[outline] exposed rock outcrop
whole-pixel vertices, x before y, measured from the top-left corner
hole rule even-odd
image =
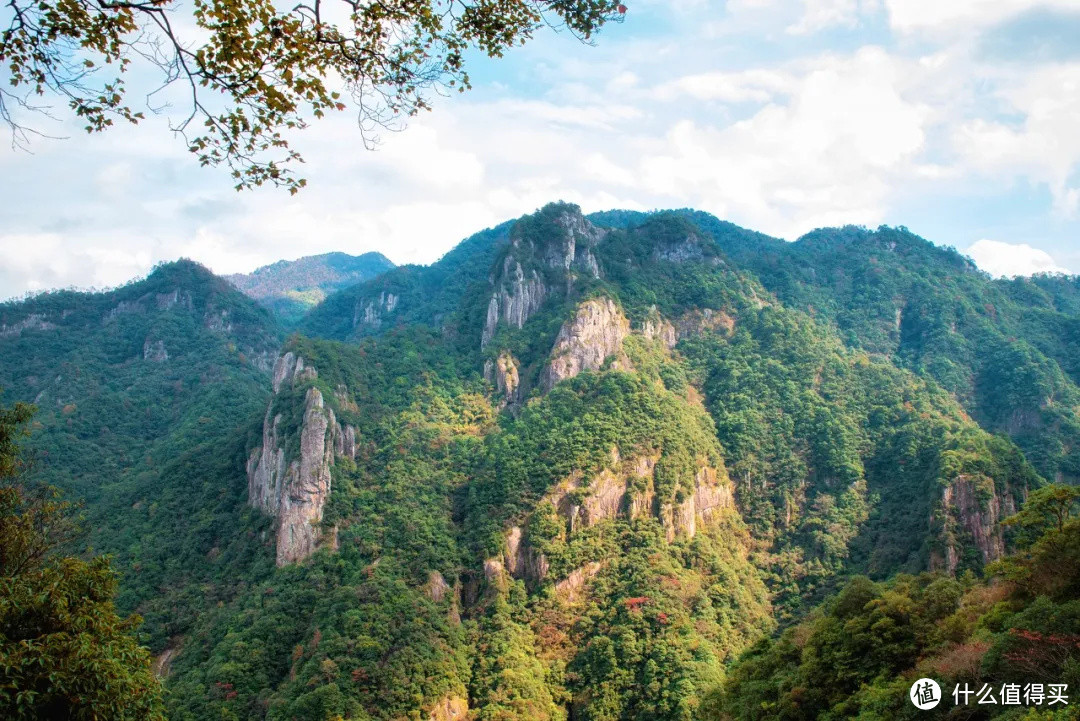
[[[647,339],[662,342],[668,349],[672,348],[682,339],[699,335],[705,332],[714,331],[730,336],[735,327],[735,319],[725,311],[707,308],[689,310],[673,322],[661,317],[654,305],[649,316],[641,325],[641,335]]]
[[[300,441],[300,457],[290,465],[278,502],[277,562],[279,566],[304,559],[315,551],[318,539],[323,507],[331,489],[331,476],[332,450],[326,447],[327,431],[331,426],[332,412],[324,407],[321,393],[316,388],[310,388],[306,397],[306,406]]]
[[[693,490],[660,499],[655,488],[654,473],[660,455],[641,456],[623,461],[613,450],[613,467],[601,470],[585,483],[582,474],[572,474],[547,493],[542,502],[550,504],[559,518],[566,522],[565,533],[567,537],[599,522],[621,516],[633,519],[648,514],[661,519],[669,543],[679,537],[693,538],[701,523],[706,523],[723,510],[734,508],[732,486],[724,473],[702,463],[695,474]],[[503,558],[489,559],[485,566],[485,573],[489,581],[505,572],[515,577],[535,583],[548,577],[550,565],[545,556],[531,547],[519,526],[513,526],[507,533]],[[585,577],[570,581],[570,587],[583,582],[596,571],[586,572]]]
[[[595,298],[580,304],[574,318],[563,325],[556,339],[552,353],[552,359],[544,374],[543,383],[545,390],[549,390],[560,381],[573,377],[585,370],[596,370],[602,367],[609,356],[617,355],[613,368],[629,368],[629,363],[621,354],[623,341],[630,331],[629,322],[615,303],[610,298]]]
[[[166,311],[177,307],[189,311],[194,310],[194,298],[191,291],[178,289],[165,293],[148,293],[132,301],[121,301],[104,316],[103,321],[107,322],[115,320],[118,316],[130,314],[142,314],[153,308],[159,311]]]
[[[204,317],[204,324],[207,329],[216,333],[228,333],[233,330],[233,326],[229,318],[229,311],[225,309],[216,312],[212,311],[208,311]]]
[[[276,351],[268,349],[258,351],[245,356],[254,368],[255,367],[267,374],[272,374],[278,355]]]
[[[546,577],[550,567],[549,563],[545,556],[526,544],[522,544],[523,536],[520,526],[513,526],[507,536],[504,557],[499,567],[503,568],[516,578],[527,578],[535,581]]]
[[[315,367],[305,365],[303,358],[291,352],[287,352],[275,363],[272,374],[272,390],[276,395],[286,383],[296,384],[305,380],[312,380],[318,377]]]
[[[166,678],[170,672],[172,663],[179,650],[177,647],[170,646],[161,653],[155,656],[151,664],[152,672],[159,678]]]
[[[993,480],[961,475],[944,488],[942,498],[942,508],[945,513],[945,549],[944,568],[950,574],[956,573],[959,563],[958,535],[967,536],[977,548],[984,564],[1003,557],[1005,550],[1000,520],[1016,512],[1015,504],[1011,495],[980,491],[980,486],[993,488]]]
[[[661,504],[660,514],[667,539],[670,543],[680,534],[691,538],[696,535],[698,519],[706,522],[720,510],[733,507],[734,501],[730,484],[718,482],[716,470],[709,467],[702,467],[697,472],[693,493],[687,495],[681,503],[672,501]]]
[[[452,590],[440,572],[436,571],[431,571],[425,589],[428,596],[435,602],[441,602],[446,596],[447,592]]]
[[[538,311],[547,298],[560,294],[569,294],[580,274],[599,279],[603,274],[593,250],[608,232],[593,225],[581,215],[580,210],[573,206],[564,206],[552,215],[543,213],[523,221],[530,231],[524,231],[520,225],[512,232],[510,247],[491,280],[493,286],[481,339],[481,348],[488,346],[500,324],[521,328],[529,318]]]
[[[44,315],[35,313],[29,315],[21,321],[9,325],[5,324],[0,326],[0,338],[17,337],[27,330],[52,330],[56,328],[56,325],[46,320]]]
[[[505,569],[503,562],[497,559],[486,559],[484,563],[484,572],[485,580],[489,583],[495,582],[503,576]]]
[[[429,721],[465,721],[468,716],[468,703],[466,699],[456,696],[447,696],[435,704],[430,713]]]
[[[578,212],[567,210],[556,217],[555,225],[563,230],[562,236],[548,246],[545,257],[547,264],[554,268],[562,268],[568,271],[576,269],[597,278],[601,276],[599,265],[592,251],[596,245],[606,235],[606,231],[593,225]]]
[[[656,313],[643,323],[641,331],[643,336],[647,339],[660,342],[669,349],[673,348],[677,344],[679,337],[676,327],[669,321],[661,317]]]
[[[574,603],[582,597],[586,583],[600,571],[602,564],[595,561],[573,571],[564,578],[555,584],[555,590],[560,599],[567,603]]]
[[[384,321],[384,316],[394,312],[399,304],[400,296],[383,290],[377,298],[368,298],[359,300],[354,307],[353,326],[363,325],[375,329],[380,328]]]
[[[696,234],[690,233],[683,240],[658,246],[653,253],[653,259],[679,263],[702,260],[705,255],[702,238]]]
[[[152,341],[149,337],[145,339],[143,349],[143,358],[148,361],[155,362],[164,362],[169,359],[163,340]]]
[[[516,359],[505,350],[494,360],[490,359],[485,362],[484,373],[485,379],[495,386],[497,394],[501,397],[500,406],[516,406],[520,401],[520,386],[519,365]]]
[[[704,308],[689,311],[676,320],[675,325],[678,339],[702,334],[708,331],[719,331],[729,336],[735,329],[735,321],[733,317],[723,310]]]
[[[538,311],[549,294],[549,290],[535,268],[527,276],[519,261],[508,255],[504,262],[503,279],[489,301],[481,343],[482,348],[486,347],[493,337],[500,322],[520,329],[531,315]]]
[[[154,302],[158,310],[168,310],[180,306],[188,310],[192,310],[194,306],[192,292],[185,290],[176,289],[170,292],[155,294]]]
[[[331,489],[331,468],[336,458],[356,456],[356,429],[351,426],[342,427],[331,408],[325,405],[322,392],[311,386],[305,394],[303,419],[299,431],[299,449],[297,458],[286,458],[286,440],[281,434],[282,413],[274,413],[274,400],[270,403],[264,421],[262,445],[252,451],[247,464],[249,504],[277,518],[277,565],[282,566],[308,557],[319,544],[323,508]],[[293,384],[314,378],[313,369],[305,366],[302,358],[290,352],[278,359],[272,375],[275,395],[288,383]],[[324,541],[336,546],[336,533],[330,532]]]

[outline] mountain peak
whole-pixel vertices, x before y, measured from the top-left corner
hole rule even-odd
[[[277,313],[286,323],[296,321],[306,310],[322,301],[329,293],[374,277],[394,267],[393,263],[381,253],[370,252],[355,256],[342,252],[330,252],[289,261],[283,260],[261,267],[248,274],[234,274],[225,277],[232,285]]]

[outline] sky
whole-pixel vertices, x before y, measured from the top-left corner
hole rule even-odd
[[[36,139],[27,151],[0,147],[0,299],[57,287],[110,287],[146,273],[157,263],[187,256],[220,273],[247,272],[270,262],[331,251],[380,251],[396,263],[430,263],[472,233],[561,199],[585,210],[696,208],[751,229],[792,240],[819,226],[900,224],[938,244],[956,247],[995,276],[1080,270],[1080,0],[629,0],[625,22],[606,26],[591,46],[549,29],[502,59],[469,56],[473,87],[469,93],[439,98],[403,131],[383,134],[376,151],[367,150],[348,111],[316,122],[294,138],[309,185],[295,197],[270,187],[236,193],[225,170],[202,168],[168,130],[169,110],[139,125],[87,136],[70,120],[43,121],[42,131],[65,139]]]

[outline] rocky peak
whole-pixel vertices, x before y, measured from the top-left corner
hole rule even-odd
[[[275,412],[275,403],[282,388],[313,380],[318,376],[313,367],[307,366],[299,355],[288,351],[278,359],[273,372],[274,397],[268,406],[264,420],[262,445],[252,451],[247,464],[249,504],[276,517],[276,559],[279,566],[302,560],[312,554],[322,539],[318,523],[322,522],[323,508],[331,490],[331,468],[338,457],[354,458],[357,447],[356,429],[350,425],[343,427],[336,418],[333,409],[326,405],[321,390],[312,386],[305,392],[303,419],[299,431],[299,451],[295,458],[286,458],[287,439],[281,433],[282,412]],[[330,533],[331,544],[335,536]]]
[[[302,357],[289,351],[279,357],[275,363],[272,374],[272,390],[276,395],[286,383],[294,384],[306,380],[312,380],[317,377],[317,372],[314,367],[306,366]]]
[[[499,324],[520,328],[553,295],[570,294],[576,279],[582,275],[598,279],[602,274],[594,249],[608,231],[595,226],[583,217],[578,207],[566,204],[552,204],[533,215],[522,219],[514,226],[506,253],[491,276],[492,294],[489,301],[481,342],[482,349],[491,341]]]
[[[607,358],[614,355],[619,356],[615,362],[616,367],[628,368],[628,362],[621,354],[623,341],[630,331],[630,324],[619,307],[609,298],[594,298],[579,305],[575,317],[563,324],[556,339],[552,352],[552,359],[544,374],[543,383],[545,390],[549,390],[560,381],[573,377],[585,370],[597,370],[603,366]]]
[[[606,234],[605,230],[595,226],[584,217],[577,206],[566,206],[552,218],[552,225],[562,232],[556,233],[545,249],[545,259],[550,267],[563,269],[569,271],[576,269],[595,278],[600,278],[600,269],[593,250]]]

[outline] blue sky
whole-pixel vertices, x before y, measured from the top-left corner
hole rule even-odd
[[[69,140],[35,140],[31,152],[0,149],[0,298],[55,286],[111,286],[148,271],[155,262],[190,256],[220,273],[248,271],[262,264],[328,251],[381,251],[396,262],[431,262],[468,234],[562,198],[586,209],[695,207],[744,226],[791,240],[816,227],[849,223],[903,225],[939,244],[955,246],[994,274],[1080,270],[1080,21],[1078,0],[631,0],[625,23],[607,26],[592,47],[548,30],[501,60],[472,57],[473,91],[440,99],[403,132],[385,133],[376,152],[365,150],[349,113],[313,123],[294,143],[307,159],[308,188],[293,198],[271,187],[237,194],[224,172],[201,168],[167,130],[167,116],[152,117],[141,126],[88,137],[66,120],[42,128]]]

